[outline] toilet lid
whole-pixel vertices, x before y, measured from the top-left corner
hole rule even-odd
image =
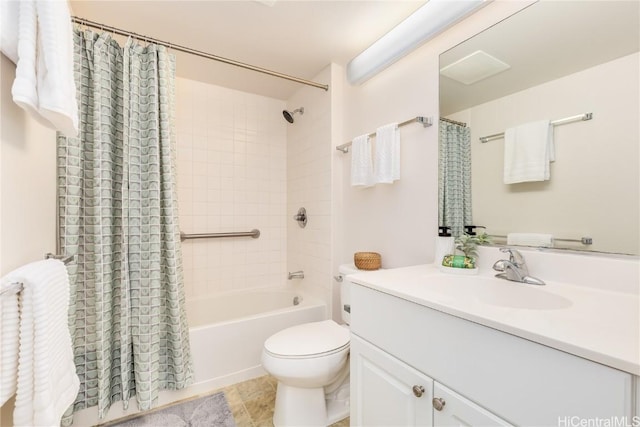
[[[302,357],[331,352],[345,347],[349,345],[350,337],[350,333],[348,329],[342,327],[332,320],[308,323],[291,327],[283,330],[273,335],[265,341],[264,347],[269,353],[286,357]]]

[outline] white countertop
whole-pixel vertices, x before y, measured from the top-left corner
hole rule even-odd
[[[441,273],[433,264],[408,267],[353,274],[348,277],[355,283],[461,318],[517,336],[636,375],[640,375],[640,301],[639,295],[547,281],[546,286],[536,286],[499,279],[492,280],[493,275],[461,276]],[[528,304],[537,308],[525,308]],[[506,298],[507,304],[501,303]]]

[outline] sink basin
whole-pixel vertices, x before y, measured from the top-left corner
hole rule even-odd
[[[426,289],[451,298],[467,300],[473,300],[480,303],[509,308],[540,310],[553,310],[566,308],[571,306],[572,302],[566,298],[547,291],[544,287],[509,281],[492,277],[476,276],[458,276],[442,274],[432,276],[428,278]]]

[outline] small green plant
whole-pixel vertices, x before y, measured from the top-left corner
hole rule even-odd
[[[463,253],[467,257],[473,258],[477,258],[477,246],[483,244],[487,244],[491,243],[491,237],[484,232],[478,235],[473,235],[465,234],[460,236],[455,239],[455,249]]]

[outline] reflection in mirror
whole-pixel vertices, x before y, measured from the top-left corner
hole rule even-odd
[[[462,184],[460,172],[470,165],[454,161],[442,146],[453,138],[444,128],[455,126],[452,121],[463,122],[470,136],[471,212],[465,220],[485,227],[497,243],[506,242],[506,236],[525,245],[639,255],[640,242],[640,164],[639,122],[640,112],[640,1],[541,1],[534,4],[446,52],[440,56],[440,116],[449,120],[440,126],[440,225],[447,225],[447,215],[458,218],[464,210],[457,204],[452,215],[442,211],[447,200],[466,200],[463,193],[447,194],[446,189],[462,185],[467,193],[470,185]],[[483,144],[479,138],[502,133]],[[443,181],[447,174],[456,178],[454,182]],[[592,113],[592,120],[583,120],[585,113]],[[564,119],[554,126],[548,123]]]

